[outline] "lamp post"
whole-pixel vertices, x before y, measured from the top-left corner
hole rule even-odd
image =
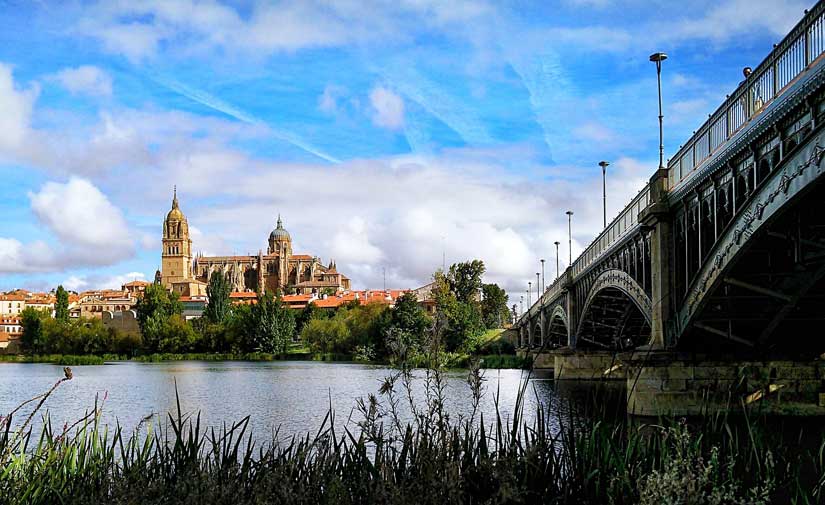
[[[664,169],[663,158],[663,123],[662,104],[661,81],[661,74],[662,62],[667,59],[667,55],[662,52],[657,52],[650,55],[649,60],[656,64],[657,74],[658,97],[659,123],[659,138],[660,142],[659,149],[659,169]]]
[[[572,266],[572,219],[573,211],[568,210],[566,213],[568,217],[568,231],[569,253],[569,260],[568,267]]]
[[[528,291],[527,289],[528,297],[528,307],[531,307],[532,305],[531,297],[532,289],[532,282],[530,281],[528,281]]]
[[[609,162],[605,161],[600,161],[599,164],[602,170],[603,180],[603,227],[606,228],[606,169],[608,165],[609,167]]]
[[[536,284],[537,292],[537,304],[541,296],[540,274],[540,273],[537,272],[536,275],[537,280]]]
[[[524,311],[524,304],[523,306],[524,299],[523,295],[520,295],[520,314],[523,315]]]
[[[559,248],[560,242],[555,240],[554,245],[555,243],[556,253],[556,278],[560,277],[559,276]]]
[[[541,265],[541,280],[542,292],[546,290],[545,279],[545,270],[544,265],[545,267],[545,261],[544,259],[540,259]]]

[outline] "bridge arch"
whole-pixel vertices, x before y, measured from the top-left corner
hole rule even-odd
[[[780,163],[776,152],[768,160],[760,160],[759,173],[762,177],[743,207],[733,218],[716,241],[687,290],[686,295],[677,308],[670,338],[672,345],[687,349],[744,349],[775,354],[821,353],[821,345],[810,332],[825,323],[825,315],[821,308],[825,295],[825,196],[825,131],[807,136],[807,141],[790,147],[795,150]]]
[[[556,304],[547,314],[545,318],[546,322],[544,335],[548,346],[554,348],[568,346],[569,344],[568,337],[569,333],[568,328],[568,320],[567,313],[561,304]]]
[[[652,303],[642,286],[631,276],[622,270],[612,269],[603,272],[593,282],[581,310],[576,337],[578,347],[594,347],[616,350],[629,349],[650,343]]]

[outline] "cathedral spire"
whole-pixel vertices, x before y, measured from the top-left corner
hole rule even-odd
[[[173,197],[172,208],[175,209],[179,208],[179,204],[178,202],[176,189],[176,185],[174,185],[173,193]]]
[[[280,213],[278,214],[277,223],[277,229],[283,229],[283,225]]]

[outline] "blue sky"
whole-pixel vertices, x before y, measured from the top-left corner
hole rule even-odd
[[[608,216],[615,215],[651,174],[657,163],[656,78],[648,54],[664,50],[665,147],[672,154],[739,83],[743,66],[757,66],[813,1],[722,0],[690,3],[593,0],[482,2],[463,0],[224,2],[186,0],[103,2],[0,2],[0,288],[51,289],[60,282],[73,289],[115,287],[125,280],[152,277],[160,262],[160,229],[175,184],[193,231],[194,249],[208,254],[255,253],[262,248],[279,212],[292,235],[295,250],[334,259],[358,288],[381,287],[383,269],[392,287],[415,287],[426,282],[445,254],[449,262],[478,257],[487,263],[490,278],[513,292],[523,290],[542,257],[554,263],[553,240],[566,241],[566,209],[575,210],[573,256],[597,234],[601,226],[600,159],[609,160]]]

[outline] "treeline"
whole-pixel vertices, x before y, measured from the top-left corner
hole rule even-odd
[[[352,356],[363,361],[386,360],[403,351],[406,355],[418,353],[427,333],[438,320],[444,351],[470,353],[477,351],[486,329],[501,327],[509,318],[506,293],[496,285],[482,283],[485,268],[483,262],[476,260],[452,265],[448,271],[434,273],[431,297],[435,306],[434,317],[427,313],[411,292],[400,296],[393,307],[380,303],[361,305],[359,301],[350,302],[333,311],[324,310],[311,303],[299,313],[286,306],[278,294],[261,293],[251,305],[231,305],[231,286],[224,274],[212,273],[207,288],[208,301],[202,317],[188,322],[183,316],[183,307],[177,294],[168,292],[162,285],[149,285],[135,307],[141,335],[129,335],[103,325],[102,321],[91,319],[69,320],[67,293],[59,286],[55,316],[28,308],[23,313],[23,347],[29,353],[96,354],[112,353],[122,355],[204,353],[243,355],[253,353],[284,355],[292,349],[305,352]]]

